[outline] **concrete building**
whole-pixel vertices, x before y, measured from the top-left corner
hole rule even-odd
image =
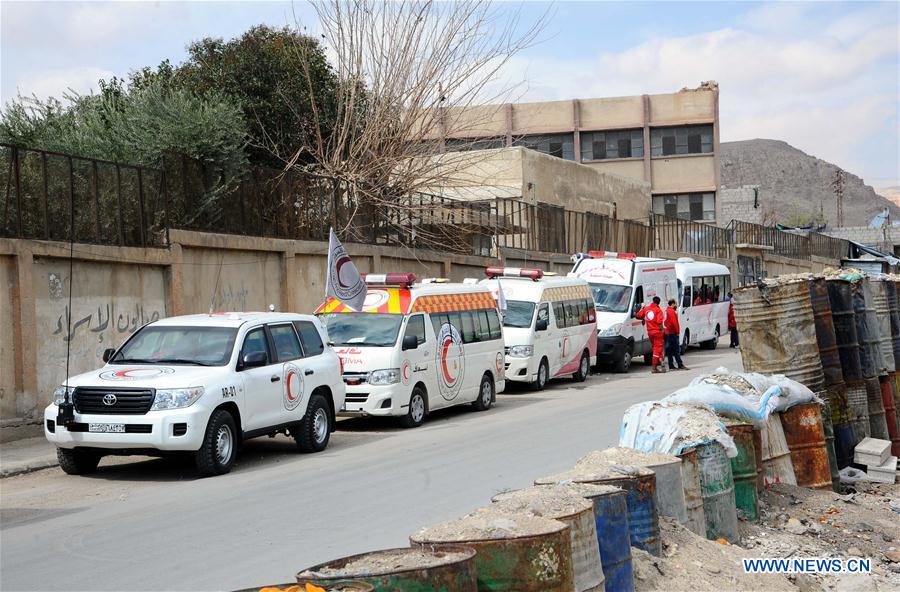
[[[598,171],[596,168],[557,158],[521,147],[477,150],[435,156],[435,165],[447,169],[434,176],[441,179],[441,184],[425,188],[425,192],[450,198],[477,201],[496,199],[516,199],[533,205],[547,204],[578,212],[591,212],[621,219],[633,219],[645,217],[651,200],[650,186],[646,182],[617,174]]]
[[[650,185],[652,201],[639,211],[629,212],[627,216],[637,218],[647,217],[651,211],[671,216],[714,223],[718,220],[719,153],[718,85],[710,80],[695,88],[667,94],[496,105],[446,110],[438,133],[446,150],[462,150],[522,146],[566,160],[581,163],[596,170],[646,182]]]
[[[770,209],[763,201],[763,197],[759,185],[742,185],[737,187],[729,187],[721,186],[717,194],[719,215],[717,216],[719,225],[726,226],[732,220],[736,220],[758,224],[765,224],[767,215]]]

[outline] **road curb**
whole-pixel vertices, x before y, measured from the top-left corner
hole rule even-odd
[[[56,458],[50,459],[50,458],[20,463],[13,463],[13,466],[0,468],[0,479],[29,473],[58,466],[59,464]]]

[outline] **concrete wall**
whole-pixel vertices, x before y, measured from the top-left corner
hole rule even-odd
[[[764,224],[765,210],[759,185],[745,185],[737,187],[723,187],[719,189],[718,200],[720,214],[718,221],[720,226],[725,226],[732,220],[744,221],[759,224]]]
[[[896,246],[900,246],[900,227],[887,226],[882,228],[854,227],[827,228],[823,233],[829,236],[855,241],[889,254],[894,254]]]
[[[100,367],[104,348],[117,346],[145,322],[172,315],[207,312],[212,301],[215,310],[264,310],[272,303],[279,309],[311,314],[324,298],[327,243],[210,234],[171,230],[169,249],[145,249],[75,244],[73,274],[69,272],[69,244],[0,238],[0,348],[0,419],[6,424],[39,417],[54,388],[65,380],[67,349],[70,375]],[[482,278],[487,265],[531,266],[564,274],[572,267],[567,256],[504,250],[501,259],[470,256],[456,256],[430,251],[409,252],[395,247],[349,244],[345,246],[361,271],[399,271],[416,273],[420,277],[448,277],[456,282],[468,277]],[[68,295],[70,284],[73,292],[70,312]]]

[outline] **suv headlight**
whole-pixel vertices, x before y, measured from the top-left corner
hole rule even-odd
[[[369,384],[378,386],[398,383],[400,379],[400,370],[396,368],[390,369],[382,369],[373,371],[369,374],[368,379]]]
[[[599,336],[607,337],[616,336],[620,335],[623,327],[623,323],[617,323],[601,331]]]
[[[150,410],[162,410],[186,408],[190,406],[194,403],[204,394],[204,387],[192,387],[181,389],[160,389],[156,390],[155,398]]]
[[[510,346],[508,354],[510,357],[521,358],[526,358],[532,356],[534,349],[532,345],[520,345],[516,346]]]
[[[75,388],[73,387],[67,387],[64,385],[59,385],[54,391],[52,395],[52,400],[53,404],[58,405],[62,404],[65,400],[66,394],[68,393],[70,403],[73,402],[73,395]]]

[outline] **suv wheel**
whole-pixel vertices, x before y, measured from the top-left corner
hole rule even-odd
[[[424,421],[426,413],[426,407],[425,392],[420,386],[416,386],[411,393],[407,414],[400,418],[400,425],[405,428],[414,428],[420,426]]]
[[[203,442],[200,448],[195,454],[195,462],[198,472],[203,476],[221,475],[229,472],[235,460],[237,451],[238,441],[234,419],[230,413],[223,409],[218,409],[210,416]]]
[[[57,457],[60,466],[65,473],[71,475],[77,475],[94,473],[97,469],[101,455],[95,452],[79,449],[71,449],[57,448]]]
[[[302,452],[310,453],[323,451],[329,442],[331,430],[331,419],[329,407],[324,397],[319,394],[314,394],[310,399],[307,410],[294,435],[298,449]]]
[[[588,377],[590,370],[590,361],[588,352],[584,351],[580,360],[578,369],[572,376],[574,382],[584,382]]]
[[[480,384],[477,398],[472,404],[476,411],[484,411],[490,408],[492,404],[494,396],[494,385],[493,381],[489,375],[485,374],[482,378]]]

